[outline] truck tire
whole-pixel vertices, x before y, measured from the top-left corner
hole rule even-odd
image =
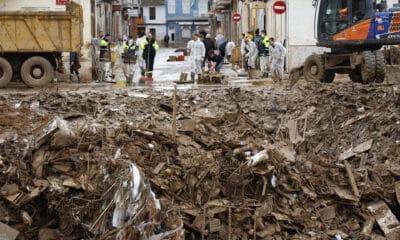
[[[369,51],[365,51],[361,53],[362,57],[361,69],[361,73],[363,82],[363,84],[367,84],[372,83],[375,81],[376,63],[375,59],[375,55],[373,52]]]
[[[13,74],[13,70],[11,64],[5,59],[0,57],[0,88],[7,86],[7,84],[11,81]]]
[[[328,83],[330,83],[334,80],[335,74],[334,72],[325,70],[324,61],[322,55],[312,54],[305,60],[304,67],[304,77],[305,77],[307,81],[318,81]]]
[[[34,88],[35,87],[42,87],[46,85],[51,81],[54,76],[54,71],[53,67],[50,62],[46,59],[42,57],[37,56],[33,56],[35,57],[28,58],[23,64],[21,68],[21,77],[25,84],[30,87]]]
[[[375,66],[375,82],[378,83],[383,83],[385,78],[385,67],[386,63],[384,55],[382,51],[378,50],[379,51],[374,51],[376,65]]]
[[[363,83],[362,75],[361,74],[361,70],[359,69],[354,69],[356,70],[352,70],[349,75],[350,78],[352,82],[361,83]]]

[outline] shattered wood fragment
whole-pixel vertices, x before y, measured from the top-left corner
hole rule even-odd
[[[336,216],[336,209],[335,205],[333,205],[328,207],[327,207],[320,210],[319,213],[320,217],[323,222],[326,222],[335,218]]]
[[[395,190],[396,198],[399,205],[400,203],[400,182],[395,182]]]
[[[207,229],[202,229],[195,226],[187,222],[188,221],[183,221],[184,225],[188,227],[190,229],[196,231],[196,232],[201,234],[205,236],[208,236],[209,233]]]
[[[152,173],[156,175],[159,174],[162,169],[166,164],[165,162],[162,162],[160,163],[156,166],[152,172]]]
[[[187,119],[183,120],[181,124],[182,124],[182,126],[180,130],[180,131],[185,132],[193,132],[195,130],[196,126],[196,121],[195,121],[191,119]]]
[[[359,198],[355,196],[348,191],[339,187],[335,187],[334,190],[338,197],[342,199],[347,200],[354,202],[358,202],[359,200]]]
[[[354,194],[356,197],[360,197],[360,196],[356,181],[355,180],[352,169],[350,165],[346,159],[344,162],[346,171],[349,178],[350,183]]]
[[[303,193],[304,193],[313,200],[315,200],[317,198],[317,194],[313,192],[308,188],[305,186],[300,187],[302,188]]]
[[[257,237],[264,239],[265,238],[268,236],[273,236],[276,232],[276,228],[275,224],[268,224],[265,229],[256,232]]]
[[[33,154],[33,158],[32,167],[33,167],[35,171],[36,177],[41,178],[42,178],[43,174],[43,166],[45,159],[45,151],[42,149],[41,149],[37,151]]]
[[[365,113],[355,117],[347,120],[346,122],[342,123],[340,127],[342,128],[352,124],[363,119],[373,115],[374,112],[370,111],[372,112]]]
[[[236,156],[237,155],[242,154],[246,151],[248,151],[254,148],[256,146],[252,143],[248,143],[250,144],[247,144],[243,146],[236,148],[233,150],[233,154]]]
[[[374,217],[372,217],[368,216],[363,225],[362,231],[361,231],[363,235],[369,236],[371,233],[372,232],[375,221]]]
[[[368,209],[374,216],[376,221],[388,240],[396,240],[400,239],[400,223],[396,217],[389,208],[384,201],[378,201],[376,202],[372,202],[368,205]]]
[[[215,219],[210,219],[208,225],[209,223],[209,232],[212,233],[219,232],[221,229],[221,223],[220,219],[214,218]]]
[[[53,133],[57,130],[58,126],[57,123],[57,119],[51,119],[39,127],[32,131],[33,138],[35,143],[35,149],[38,149],[51,135]]]
[[[371,149],[373,141],[373,139],[368,140],[360,144],[353,148],[348,149],[348,150],[343,153],[339,155],[339,161],[342,161],[354,156],[359,153],[365,152]]]
[[[289,134],[289,138],[291,142],[291,143],[296,144],[302,141],[303,140],[299,133],[298,129],[297,120],[295,120],[291,119],[287,121],[286,126],[288,128]]]
[[[1,222],[0,223],[0,239],[9,240],[15,240],[19,234],[19,231],[16,230]]]

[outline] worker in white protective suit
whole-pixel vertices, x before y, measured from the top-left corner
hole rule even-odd
[[[245,60],[244,63],[245,61],[246,68],[248,72],[248,79],[252,79],[253,77],[253,72],[256,66],[256,61],[258,54],[258,49],[256,45],[252,40],[251,42],[251,37],[250,35],[246,35],[245,37],[244,44],[242,44],[241,48],[241,52],[242,56]]]
[[[137,62],[137,66],[140,70],[141,72],[141,76],[144,76],[145,74],[146,65],[145,67],[145,61],[142,55],[143,55],[143,49],[141,49],[142,43],[142,42],[146,40],[146,34],[143,32],[141,32],[139,37],[136,40],[135,47],[136,45],[136,53],[137,57],[136,62]]]
[[[189,44],[191,45],[190,51],[191,71],[191,80],[195,82],[195,75],[198,74],[198,75],[202,73],[202,64],[204,60],[205,56],[205,48],[204,43],[200,40],[199,35],[198,33],[194,33],[193,36],[193,43]],[[199,80],[200,76],[198,76]]]
[[[271,37],[269,40],[270,46],[270,55],[271,71],[273,80],[275,83],[277,82],[281,83],[283,78],[284,65],[284,61],[286,54],[286,50],[282,44],[278,42],[276,42],[274,38]]]
[[[232,51],[235,46],[235,43],[233,41],[229,41],[226,45],[225,49],[226,59],[229,63],[231,61]]]

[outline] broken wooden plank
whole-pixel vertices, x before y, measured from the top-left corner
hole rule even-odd
[[[152,173],[156,175],[159,174],[162,169],[166,164],[165,162],[163,162],[159,163],[153,170]]]
[[[342,161],[350,158],[351,157],[355,156],[356,154],[368,151],[372,147],[373,139],[368,140],[360,144],[353,148],[351,148],[344,152],[339,155],[339,161]]]
[[[350,125],[356,122],[372,115],[374,113],[372,112],[367,112],[369,113],[365,113],[352,118],[348,119],[346,122],[342,123],[340,127],[342,128],[346,126]]]
[[[216,218],[209,220],[209,232],[212,233],[219,232],[221,229],[221,223],[220,219]]]
[[[19,231],[18,231],[11,227],[1,222],[0,223],[0,239],[11,240],[15,240],[19,234]]]
[[[400,204],[400,182],[395,182],[395,190],[397,202]]]
[[[326,222],[335,218],[336,216],[336,209],[335,205],[333,205],[328,207],[327,207],[320,210],[319,213],[320,217],[323,222]]]
[[[177,88],[175,84],[174,86],[173,103],[172,102],[173,106],[173,112],[172,129],[172,137],[174,142],[176,142],[176,122],[177,106],[177,102],[176,104],[177,98],[176,99],[177,92]]]
[[[396,217],[389,208],[384,201],[381,200],[376,202],[372,202],[368,205],[368,209],[374,216],[376,221],[388,240],[396,240],[400,239],[400,223]]]
[[[360,201],[359,200],[359,198],[355,196],[348,191],[344,189],[337,187],[335,187],[334,190],[337,196],[342,199],[351,201],[356,202]]]
[[[186,119],[182,121],[182,126],[180,130],[180,131],[185,132],[193,132],[195,130],[196,126],[196,121],[191,119]]]
[[[348,175],[349,179],[353,192],[356,197],[360,197],[360,196],[356,181],[355,180],[352,169],[350,165],[346,159],[344,162],[346,171]]]

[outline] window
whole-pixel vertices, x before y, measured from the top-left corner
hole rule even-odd
[[[190,27],[183,27],[182,30],[182,38],[191,38],[191,32],[189,28]]]
[[[200,16],[204,15],[208,13],[208,0],[199,0],[199,14]]]
[[[190,14],[190,0],[182,0],[182,13],[185,14]]]
[[[342,31],[347,28],[349,24],[348,21],[348,11],[347,0],[332,0],[323,2],[321,15],[321,32],[323,38],[328,38]]]
[[[149,11],[150,20],[155,20],[156,18],[156,11],[155,7],[151,7],[150,6]]]
[[[171,14],[175,14],[176,12],[176,0],[168,0],[168,13]]]
[[[154,39],[156,39],[156,29],[154,28],[150,28],[149,30],[151,34],[152,34]]]

